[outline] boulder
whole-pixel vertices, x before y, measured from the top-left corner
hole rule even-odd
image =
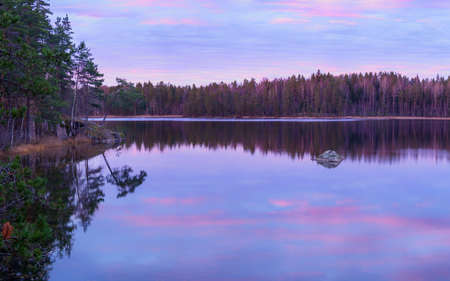
[[[344,159],[344,157],[340,155],[335,151],[331,150],[327,150],[316,158],[314,160],[319,164],[327,168],[336,168]]]

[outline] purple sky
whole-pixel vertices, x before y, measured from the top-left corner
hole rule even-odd
[[[367,71],[396,71],[410,76],[433,77],[439,74],[447,77],[450,73],[450,2],[445,0],[94,0],[50,0],[55,16],[69,15],[72,20],[76,41],[85,40],[92,50],[97,62],[105,74],[106,84],[113,85],[116,77],[122,77],[134,81],[170,82],[183,85],[188,84],[240,80],[253,77],[258,79],[284,77],[294,74],[308,75],[320,68],[324,72],[337,73]]]

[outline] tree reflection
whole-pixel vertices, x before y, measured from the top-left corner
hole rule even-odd
[[[84,161],[84,174],[82,174],[77,165],[73,165],[73,171],[75,175],[75,181],[76,209],[76,216],[79,220],[85,232],[91,222],[93,214],[97,211],[99,204],[104,201],[105,194],[101,188],[105,184],[105,180],[102,174],[102,167],[93,168],[89,168],[89,160]]]
[[[365,120],[356,122],[351,121],[343,122],[175,122],[171,121],[139,122],[110,122],[108,126],[127,135],[126,147],[136,146],[137,150],[148,150],[157,149],[161,151],[178,147],[183,145],[204,147],[210,149],[226,148],[235,149],[239,147],[250,153],[258,151],[264,154],[285,154],[294,159],[302,159],[317,155],[331,148],[347,159],[361,161],[373,161],[390,162],[397,161],[408,155],[412,157],[419,157],[423,155],[436,155],[430,151],[442,150],[450,153],[450,122],[443,120]],[[440,157],[449,157],[450,154],[440,154]]]
[[[71,189],[59,190],[51,189],[54,183],[33,174],[31,170],[23,167],[17,159],[13,162],[0,164],[0,221],[4,229],[7,224],[11,229],[10,235],[0,238],[0,267],[2,280],[47,280],[49,269],[56,255],[69,254],[72,244],[72,238],[75,225],[71,218],[75,210],[70,200]],[[61,179],[65,176],[59,175],[52,179]]]
[[[85,232],[93,220],[94,215],[105,198],[105,184],[109,183],[118,187],[117,198],[122,198],[135,191],[145,181],[147,174],[144,170],[134,175],[133,168],[126,166],[112,169],[102,151],[108,171],[104,171],[103,167],[98,165],[92,165],[88,159],[94,157],[97,153],[84,156],[80,151],[72,150],[63,155],[53,156],[29,156],[14,164],[0,164],[0,227],[9,223],[13,228],[11,237],[0,237],[0,280],[47,280],[51,265],[57,257],[70,254],[74,242],[73,235],[76,228],[80,225]]]
[[[140,171],[140,173],[136,175],[133,175],[133,169],[126,165],[118,169],[112,169],[104,153],[102,155],[110,173],[107,177],[108,183],[112,184],[118,187],[118,193],[117,198],[125,197],[128,193],[134,193],[135,189],[142,184],[147,176],[147,173],[144,171]]]

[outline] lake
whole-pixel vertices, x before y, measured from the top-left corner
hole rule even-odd
[[[107,127],[127,133],[127,141],[122,146],[72,161],[69,174],[77,179],[75,214],[70,218],[77,227],[73,234],[70,255],[57,258],[50,273],[50,280],[104,281],[109,280],[330,280],[450,280],[450,121],[426,120],[291,120],[279,121],[183,120],[170,119],[145,121],[107,121]],[[336,166],[321,165],[313,159],[330,148],[346,158]]]

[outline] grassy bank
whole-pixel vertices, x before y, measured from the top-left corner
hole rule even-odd
[[[47,137],[42,139],[39,143],[33,144],[25,144],[13,147],[5,151],[0,151],[0,156],[7,157],[21,155],[25,155],[39,153],[43,153],[61,149],[68,148],[76,147],[82,145],[86,145],[91,144],[91,139],[84,136],[80,136],[75,138],[69,138],[65,140],[60,139],[56,137]]]

